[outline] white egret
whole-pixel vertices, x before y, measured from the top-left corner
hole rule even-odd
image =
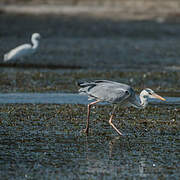
[[[41,36],[40,35],[39,33],[33,33],[31,39],[32,44],[24,44],[17,47],[11,50],[7,53],[4,56],[4,62],[10,61],[11,60],[15,60],[25,56],[31,55],[31,54],[35,53],[39,45],[39,41]]]

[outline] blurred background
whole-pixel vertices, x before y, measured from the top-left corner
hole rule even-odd
[[[111,79],[135,85],[140,89],[146,86],[163,91],[175,91],[179,89],[180,49],[180,0],[85,0],[1,0],[0,5],[0,66],[4,74],[1,75],[2,86],[1,91],[37,91],[65,91],[76,92],[77,89],[72,85],[79,79],[94,79],[98,78]],[[41,33],[42,38],[37,53],[22,60],[14,61],[7,63],[3,62],[3,55],[11,49],[23,43],[30,43],[31,34],[35,32]],[[16,89],[12,80],[15,77],[29,79],[29,87],[22,80],[16,81]],[[45,69],[50,73],[56,73],[57,77],[53,74],[52,76],[39,72]],[[49,80],[55,83],[53,88],[46,80],[48,76],[53,78]],[[35,80],[43,81],[39,88],[34,88],[34,84],[38,84]],[[63,73],[65,81],[58,78],[59,73]],[[17,67],[10,70],[9,67]],[[24,68],[35,68],[25,70]],[[10,81],[7,78],[7,73]]]
[[[38,32],[43,36],[38,54],[24,61],[25,64],[49,66],[67,67],[104,68],[120,68],[121,70],[125,67],[142,67],[148,65],[148,67],[166,66],[180,66],[179,58],[180,54],[180,32],[180,2],[177,0],[122,0],[46,0],[1,0],[0,5],[0,38],[1,36],[0,57],[10,49],[20,44],[25,43],[30,41],[31,33]],[[5,64],[1,60],[1,65]]]
[[[1,179],[106,179],[179,179],[179,165],[178,160],[179,148],[180,90],[180,0],[0,0],[0,95],[1,99],[0,110],[0,169]],[[152,89],[164,97],[172,98],[174,102],[170,104],[167,102],[150,106],[144,110],[137,110],[133,108],[126,109],[118,108],[114,122],[126,136],[118,137],[108,123],[109,114],[113,107],[99,105],[92,109],[92,115],[90,136],[86,137],[81,131],[85,126],[87,108],[84,101],[80,104],[72,104],[62,103],[65,95],[71,100],[73,95],[77,97],[78,88],[75,82],[87,79],[107,79],[129,84],[138,92],[147,87]],[[25,43],[31,43],[31,36],[35,31],[41,34],[40,46],[35,54],[16,61],[3,62],[3,57],[9,50]],[[25,100],[32,100],[36,92],[38,98],[39,92],[43,94],[44,105],[34,103],[26,104]],[[24,99],[24,93],[28,93],[22,104],[12,104]],[[55,102],[51,100],[49,105],[47,98],[54,97]],[[10,104],[5,104],[4,100],[9,100]],[[70,96],[69,93],[77,93]],[[10,95],[5,93],[15,93]]]

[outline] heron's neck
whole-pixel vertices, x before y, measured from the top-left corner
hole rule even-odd
[[[148,104],[148,99],[146,95],[145,97],[143,92],[144,91],[142,91],[139,96],[140,102],[140,104],[141,108],[145,108]]]
[[[39,45],[39,41],[35,39],[32,39],[32,45],[33,43],[32,49],[36,50],[37,49]]]

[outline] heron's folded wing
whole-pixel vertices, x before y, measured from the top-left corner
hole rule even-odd
[[[87,92],[88,95],[91,96],[95,97],[100,100],[115,103],[120,103],[127,99],[131,94],[131,93],[128,87],[126,87],[114,84],[106,83],[107,84],[102,84],[89,89]]]

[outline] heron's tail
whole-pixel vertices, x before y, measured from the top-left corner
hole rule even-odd
[[[91,81],[92,82],[84,81],[78,81],[77,84],[78,86],[84,88],[85,87],[94,86],[95,84],[95,83]]]
[[[78,81],[77,84],[80,88],[79,91],[80,94],[87,94],[90,88],[94,87],[95,85],[95,83],[91,81],[92,82],[84,81]]]

